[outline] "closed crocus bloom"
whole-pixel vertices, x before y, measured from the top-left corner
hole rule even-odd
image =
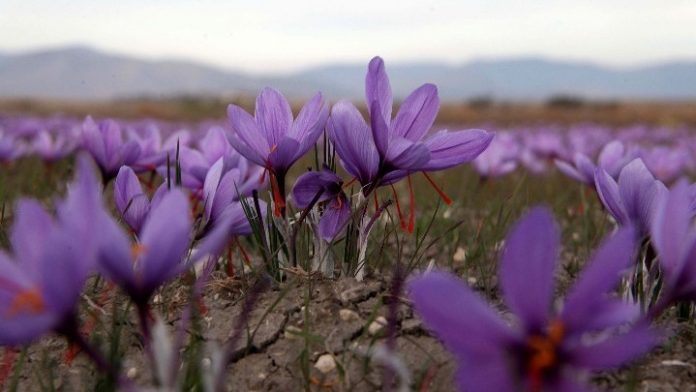
[[[612,178],[617,179],[623,167],[636,158],[638,151],[634,149],[627,149],[622,142],[615,140],[603,147],[598,156],[596,165],[588,156],[582,153],[574,153],[572,162],[567,162],[560,160],[555,161],[556,165],[561,172],[574,179],[587,185],[594,186],[594,175],[597,168],[601,168]]]
[[[321,94],[316,95],[306,103],[294,120],[289,103],[281,93],[271,88],[264,88],[256,99],[255,113],[253,117],[237,105],[228,105],[228,115],[233,131],[230,141],[233,147],[250,161],[266,169],[270,176],[277,216],[284,210],[285,200],[285,177],[289,168],[311,148],[315,145],[325,127],[328,111]]]
[[[679,301],[696,301],[696,231],[693,227],[692,196],[694,190],[683,180],[678,182],[658,203],[654,219],[651,225],[651,240],[658,254],[658,258],[664,278],[664,286],[661,298],[653,312],[658,313],[670,305]]]
[[[553,308],[553,277],[558,255],[559,234],[549,210],[537,208],[526,215],[506,238],[499,271],[504,302],[515,317],[510,325],[461,280],[447,273],[433,272],[419,276],[409,283],[410,295],[416,310],[425,322],[455,355],[459,362],[458,379],[461,389],[468,391],[578,391],[589,388],[584,383],[589,373],[620,366],[648,351],[658,341],[658,336],[641,317],[638,308],[610,295],[611,290],[619,283],[622,273],[629,268],[635,250],[632,229],[624,229],[604,242],[568,293],[560,309]]]
[[[340,234],[350,220],[351,214],[351,208],[350,203],[346,195],[342,190],[343,182],[337,175],[325,166],[321,171],[312,171],[305,173],[299,177],[294,186],[292,192],[293,200],[297,207],[304,209],[313,206],[312,203],[323,203],[324,208],[319,222],[318,233],[321,238],[326,241],[330,241]]]
[[[120,126],[115,120],[104,120],[97,123],[91,117],[87,117],[82,126],[82,147],[90,153],[102,172],[102,178],[105,184],[116,176],[121,166],[125,165],[129,166],[136,162],[141,152],[138,142],[134,140],[124,141],[123,134]]]
[[[149,199],[143,190],[139,180],[133,169],[127,166],[122,166],[117,174],[114,185],[114,199],[116,207],[123,217],[125,222],[137,233],[140,229],[141,225],[149,210]]]
[[[231,235],[245,235],[251,233],[251,228],[239,198],[249,194],[259,181],[249,181],[238,167],[224,172],[224,160],[222,156],[210,169],[205,179],[203,190],[205,231],[209,230],[220,221],[231,220],[227,224],[231,225]],[[266,208],[266,204],[259,200],[262,213]],[[254,201],[246,200],[252,203]]]
[[[16,219],[10,234],[12,253],[8,254],[0,251],[0,336],[0,344],[5,345],[25,344],[52,330],[60,331],[67,326],[74,326],[75,309],[83,285],[92,268],[96,253],[96,241],[94,233],[98,230],[94,225],[105,212],[101,203],[99,187],[88,161],[81,157],[78,162],[77,180],[70,185],[67,197],[58,203],[56,218],[47,213],[39,203],[33,200],[20,200],[15,213]]]
[[[657,201],[665,194],[667,190],[664,184],[654,178],[641,159],[637,157],[622,169],[616,182],[604,169],[598,168],[595,175],[596,189],[600,199],[607,210],[620,226],[631,226],[635,227],[639,236],[644,236],[648,234]]]

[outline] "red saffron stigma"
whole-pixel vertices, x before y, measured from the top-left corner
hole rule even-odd
[[[400,206],[399,199],[394,186],[395,185],[391,184],[391,188],[393,192],[395,202],[398,215],[399,219],[402,229],[406,230],[406,225],[402,213]]]
[[[271,185],[273,197],[274,205],[274,216],[279,217],[282,215],[282,211],[285,207],[285,201],[283,197],[280,193],[280,190],[277,181],[276,177],[270,172]]]
[[[356,182],[357,178],[358,177],[353,177],[351,180],[343,185],[343,189],[345,189],[352,185],[352,184]]]
[[[234,238],[235,243],[238,247],[242,256],[243,260],[247,266],[251,266],[251,262],[249,257],[248,255],[239,241],[237,237]]]
[[[374,201],[374,205],[376,212],[379,208],[379,205],[377,196],[376,192],[373,193],[374,199],[373,197]]]
[[[445,194],[443,190],[439,187],[438,186],[426,172],[422,172],[425,177],[441,198],[447,205],[451,205],[452,203],[452,199]]]

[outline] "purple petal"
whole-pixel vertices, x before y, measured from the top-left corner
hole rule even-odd
[[[241,108],[235,105],[229,105],[227,111],[229,120],[234,131],[234,134],[230,136],[229,141],[235,150],[249,160],[261,166],[265,166],[267,158],[270,152],[270,148],[268,142],[265,137],[258,128],[256,122],[252,116]]]
[[[232,148],[230,144],[223,128],[218,126],[215,126],[210,128],[204,137],[200,140],[198,144],[202,154],[207,162],[215,162],[220,158],[227,155]]]
[[[416,143],[404,138],[392,138],[387,151],[386,160],[393,168],[402,170],[415,171],[422,169],[430,160],[430,152],[424,143]]]
[[[256,122],[260,130],[266,135],[266,139],[271,147],[278,145],[289,131],[293,121],[293,115],[289,103],[281,93],[273,88],[266,87],[261,92],[256,99],[255,116]]]
[[[604,170],[598,167],[595,173],[595,184],[598,195],[604,206],[611,215],[612,215],[619,225],[626,225],[630,223],[628,216],[619,192],[619,186],[609,174]]]
[[[223,158],[220,159],[212,165],[206,176],[203,188],[203,196],[205,204],[204,211],[205,209],[205,216],[206,220],[210,220],[217,190],[222,176],[223,164]]]
[[[632,161],[621,170],[618,183],[619,191],[629,218],[635,221],[641,231],[646,231],[650,224],[654,210],[654,204],[657,200],[661,192],[660,184],[649,171],[641,159],[638,158]]]
[[[440,272],[431,272],[419,276],[413,279],[408,283],[409,297],[413,302],[416,311],[426,324],[446,345],[452,351],[465,357],[471,358],[516,340],[512,332],[502,320],[486,303],[458,278],[448,273]]]
[[[299,142],[300,148],[297,155],[301,156],[316,144],[317,140],[323,131],[325,127],[329,112],[327,107],[324,103],[321,93],[317,93],[311,100],[306,103],[300,111],[297,117],[293,123],[287,136]]]
[[[379,163],[379,156],[370,132],[367,125],[357,109],[347,101],[340,101],[333,106],[331,116],[328,123],[329,136],[346,170],[352,175],[358,178],[361,184],[365,185],[374,180],[377,174]]]
[[[515,226],[507,236],[500,263],[499,272],[503,296],[508,307],[518,316],[529,332],[537,332],[546,324],[551,305],[554,285],[553,278],[560,240],[558,231],[550,211],[542,207],[536,207],[526,214]]]
[[[647,323],[642,323],[627,332],[617,336],[610,337],[599,343],[591,345],[583,345],[573,348],[571,356],[569,359],[573,365],[590,370],[599,371],[608,369],[624,365],[633,360],[650,351],[659,342],[659,337],[658,333],[651,329]]]
[[[185,195],[177,189],[173,189],[163,197],[160,204],[153,209],[143,227],[141,238],[141,243],[144,248],[144,254],[136,264],[141,274],[141,288],[147,292],[155,289],[160,285],[180,273],[182,265],[182,258],[189,246],[191,229],[191,218],[188,201]]]
[[[212,203],[211,217],[213,221],[221,214],[223,210],[227,208],[233,201],[237,199],[238,193],[237,183],[240,174],[238,169],[232,169],[223,175],[216,191],[214,199]]]
[[[625,147],[620,141],[614,140],[606,145],[601,151],[598,157],[598,166],[605,170],[613,177],[617,177],[619,174],[625,162],[623,159],[625,155]]]
[[[424,84],[409,95],[401,105],[392,125],[392,135],[395,136],[403,137],[414,142],[420,141],[432,126],[438,112],[440,104],[436,85],[430,84]]]
[[[510,354],[501,347],[497,347],[490,345],[487,351],[478,352],[474,355],[459,355],[459,364],[457,374],[457,380],[462,391],[516,391],[518,383],[515,376],[515,364],[510,362]]]
[[[570,330],[582,331],[598,312],[609,300],[607,295],[618,283],[633,261],[636,252],[635,231],[629,228],[620,231],[605,241],[593,256],[592,260],[570,290],[565,302],[561,317]]]
[[[471,161],[481,154],[490,144],[495,135],[482,130],[473,129],[471,130],[451,132],[445,131],[440,131],[425,140],[424,143],[430,151],[431,160],[425,165],[423,170],[432,171],[446,169],[464,163]]]
[[[380,112],[376,114],[370,111],[370,116],[380,115],[386,124],[390,123],[393,101],[391,87],[385,68],[383,60],[379,57],[374,57],[370,62],[368,66],[368,70],[365,81],[366,102],[368,106],[368,110],[372,108],[372,103],[376,101],[379,103]]]
[[[691,214],[684,212],[690,210],[691,199],[689,185],[684,179],[678,182],[657,204],[654,220],[651,225],[652,242],[659,255],[659,261],[666,275],[672,280],[676,278],[687,258],[687,254],[696,242],[693,235],[689,233],[692,220]]]
[[[323,192],[318,201],[324,201],[336,196],[336,193],[328,190],[330,188],[337,188],[340,192],[341,179],[334,173],[328,170],[322,170],[320,171],[312,171],[302,174],[297,180],[293,187],[292,194],[293,200],[296,206],[302,209],[307,208],[319,191]]]
[[[374,142],[381,157],[386,157],[388,149],[390,134],[389,127],[382,116],[370,116],[371,124],[371,129]],[[378,101],[373,101],[371,105],[371,113],[380,113],[381,111]]]
[[[583,174],[572,165],[562,160],[556,159],[554,163],[559,171],[565,175],[577,181],[582,183],[586,183],[586,179]],[[591,181],[594,181],[593,177]]]
[[[342,192],[330,203],[326,207],[319,222],[319,234],[322,239],[328,242],[333,241],[347,225],[351,218],[351,213],[350,202]]]
[[[141,185],[133,169],[127,166],[122,166],[117,174],[114,185],[114,200],[117,208],[122,215],[132,199],[136,196],[144,193]]]
[[[41,268],[40,261],[41,253],[50,234],[55,225],[52,218],[36,200],[22,199],[17,204],[15,212],[15,221],[12,227],[10,235],[13,251],[16,259],[21,261],[32,274],[37,273]]]
[[[269,161],[276,174],[286,173],[295,161],[301,157],[300,152],[300,143],[294,139],[286,137],[282,139],[275,150],[270,153],[269,157]]]
[[[123,232],[111,218],[109,217],[100,222],[98,263],[99,268],[103,275],[123,288],[131,294],[137,284],[134,272],[129,240]]]
[[[123,214],[123,219],[134,232],[139,233],[150,209],[150,202],[146,194],[139,194],[132,198]]]

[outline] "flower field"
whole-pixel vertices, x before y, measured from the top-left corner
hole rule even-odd
[[[197,390],[473,391],[688,390],[696,380],[694,305],[696,298],[696,189],[689,180],[696,171],[696,134],[690,124],[647,122],[544,122],[459,126],[441,117],[437,85],[423,84],[401,102],[394,101],[385,61],[376,56],[366,67],[364,104],[327,100],[319,92],[297,108],[272,87],[261,90],[250,113],[244,105],[230,104],[220,118],[191,122],[63,116],[0,115],[0,366],[0,385],[7,390]]]

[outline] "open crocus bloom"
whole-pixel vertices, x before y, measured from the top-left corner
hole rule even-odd
[[[367,124],[356,107],[348,101],[341,101],[333,106],[328,124],[328,134],[344,168],[361,183],[363,195],[367,196],[378,187],[391,184],[413,173],[443,170],[473,160],[487,148],[494,135],[479,129],[453,132],[443,130],[426,137],[439,110],[439,99],[436,86],[425,84],[413,91],[404,101],[395,117],[391,118],[393,102],[390,84],[382,58],[374,57],[369,64],[365,83],[366,101],[370,116],[370,125]],[[415,199],[411,198],[408,226],[402,219],[402,226],[413,232]],[[451,202],[426,174],[427,178],[447,204]]]
[[[416,311],[459,360],[459,381],[463,390],[472,391],[577,391],[587,389],[579,381],[585,373],[619,366],[646,352],[656,343],[657,335],[640,316],[638,308],[611,296],[610,292],[618,283],[624,270],[630,266],[634,252],[634,236],[631,229],[623,229],[603,243],[568,294],[561,309],[556,311],[552,309],[554,287],[553,278],[558,252],[559,234],[551,215],[546,209],[536,208],[521,220],[506,238],[499,274],[504,302],[515,317],[514,325],[509,325],[461,280],[447,273],[439,272],[426,273],[412,280],[409,287]]]
[[[264,88],[257,98],[254,117],[236,105],[228,105],[228,116],[234,132],[230,140],[233,147],[250,161],[264,168],[269,172],[277,214],[284,210],[285,200],[285,176],[290,167],[311,148],[315,145],[325,126],[328,115],[328,110],[320,93],[307,102],[294,120],[289,103],[281,93],[271,88]]]
[[[16,210],[16,220],[11,231],[12,255],[0,251],[0,345],[24,344],[51,330],[56,330],[67,324],[71,324],[75,316],[77,302],[85,280],[91,271],[96,253],[96,244],[94,223],[100,220],[99,216],[105,213],[101,204],[101,194],[90,163],[82,156],[78,162],[77,180],[69,187],[67,198],[57,204],[57,219],[47,213],[36,200],[20,200]]]
[[[648,235],[650,226],[657,202],[665,194],[667,190],[664,184],[653,176],[640,158],[636,158],[624,167],[619,174],[617,183],[605,170],[598,168],[595,174],[596,189],[600,199],[607,210],[620,226],[633,226],[637,231],[638,236]]]

